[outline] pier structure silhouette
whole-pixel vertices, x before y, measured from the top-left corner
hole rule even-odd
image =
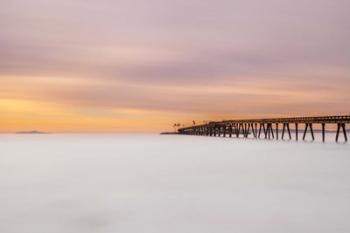
[[[178,128],[178,134],[185,135],[211,136],[216,137],[232,137],[241,138],[239,137],[248,138],[251,134],[253,138],[258,139],[292,140],[293,138],[292,134],[294,134],[294,138],[297,142],[299,139],[299,132],[302,130],[303,133],[302,140],[306,140],[308,135],[313,142],[315,139],[314,126],[316,125],[320,126],[320,130],[322,135],[322,141],[325,142],[326,138],[326,125],[336,125],[336,130],[335,141],[338,142],[342,133],[344,142],[348,141],[346,125],[350,123],[350,115],[341,115],[339,116],[327,116],[305,117],[276,118],[248,119],[217,121],[212,121],[205,124],[195,125],[188,127]],[[304,128],[300,129],[300,126],[304,126]]]

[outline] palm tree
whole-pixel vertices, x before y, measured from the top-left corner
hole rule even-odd
[[[179,123],[174,123],[173,128],[174,126],[174,130],[175,132],[178,130],[176,129],[181,127],[181,124]]]

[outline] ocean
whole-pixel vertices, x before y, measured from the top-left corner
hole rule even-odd
[[[173,135],[131,134],[72,134],[10,135],[2,134],[0,138],[0,232],[7,233],[158,233],[260,233],[265,232],[304,233],[350,233],[350,144],[335,144],[333,135],[329,135],[328,143],[314,142],[297,142]]]

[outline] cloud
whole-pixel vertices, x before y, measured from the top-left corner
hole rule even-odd
[[[79,108],[81,115],[89,114],[90,110],[103,113],[120,109],[130,109],[148,111],[200,114],[204,117],[212,117],[259,114],[275,114],[289,112],[338,112],[347,111],[343,105],[350,100],[346,87],[350,85],[350,30],[349,1],[343,0],[328,1],[324,0],[315,1],[309,0],[298,1],[280,0],[221,1],[198,0],[156,0],[120,1],[104,0],[100,1],[36,0],[0,0],[2,6],[0,10],[0,98],[56,103]]]
[[[14,0],[1,10],[2,32],[0,36],[1,63],[0,72],[4,74],[57,74],[92,75],[98,78],[110,78],[146,82],[167,82],[176,83],[205,81],[213,79],[218,80],[230,77],[285,70],[289,71],[290,67],[297,69],[301,66],[337,66],[341,69],[349,65],[350,57],[350,33],[347,29],[350,19],[345,9],[350,8],[348,1],[318,1],[317,6],[311,1],[294,2],[288,1],[221,1],[217,2],[192,0],[188,1],[139,1],[135,4],[128,1],[43,1],[35,0],[23,2]]]

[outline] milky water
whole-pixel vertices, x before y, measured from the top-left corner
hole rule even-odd
[[[350,145],[330,143],[316,143],[263,141],[186,136],[133,135],[0,135],[0,233],[81,233],[118,232],[183,233],[187,232],[209,233],[308,232],[350,232]]]

